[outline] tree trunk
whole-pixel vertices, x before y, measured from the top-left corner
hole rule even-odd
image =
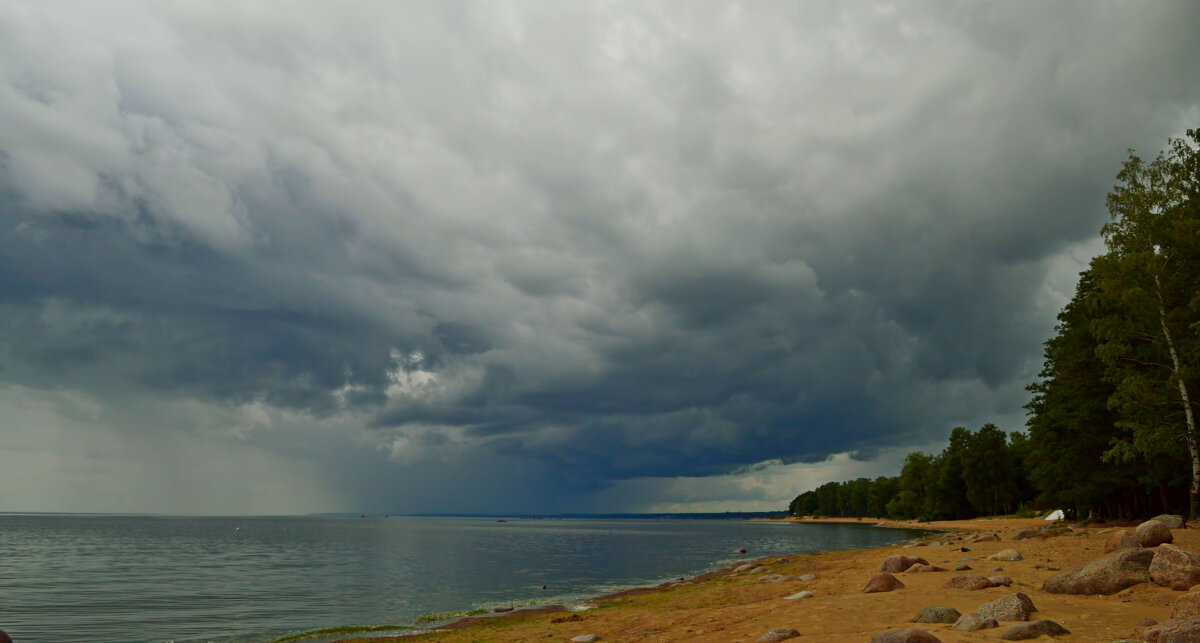
[[[1170,331],[1166,321],[1166,316],[1159,278],[1155,275],[1156,294],[1158,298],[1159,308],[1159,318],[1164,337],[1172,362],[1173,369],[1184,409],[1186,421],[1186,432],[1185,439],[1188,447],[1191,460],[1192,476],[1189,497],[1189,520],[1196,521],[1200,507],[1200,451],[1197,444],[1197,432],[1195,416],[1191,402],[1188,389],[1181,374],[1181,365],[1178,353],[1174,345]]]

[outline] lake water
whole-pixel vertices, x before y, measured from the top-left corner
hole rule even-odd
[[[325,627],[380,624],[410,625],[422,614],[510,605],[576,603],[597,594],[705,572],[744,558],[891,544],[923,533],[861,526],[680,519],[518,519],[403,517],[379,518],[267,517],[221,518],[110,516],[0,515],[0,627],[20,643],[211,641],[266,642],[285,635]],[[731,553],[742,546],[749,550],[744,557]]]

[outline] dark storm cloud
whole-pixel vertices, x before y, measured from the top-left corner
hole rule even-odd
[[[792,462],[938,441],[951,424],[1017,414],[1064,292],[1047,293],[1048,278],[1104,221],[1103,198],[1127,146],[1149,153],[1200,117],[1200,13],[1187,3],[866,6],[769,4],[609,5],[519,3],[221,5],[81,4],[0,7],[0,376],[11,386],[85,392],[104,403],[136,394],[234,408],[258,404],[354,435],[355,445],[303,447],[281,429],[253,439],[264,450],[325,459],[356,496],[385,507],[374,483],[349,481],[364,467],[355,449],[380,449],[386,470],[465,472],[503,497],[503,479],[527,491],[522,507],[554,504],[546,488],[581,494],[627,478],[719,475],[772,459]],[[151,421],[133,431],[170,430]]]

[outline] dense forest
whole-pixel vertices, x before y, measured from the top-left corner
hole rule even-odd
[[[1055,335],[1045,343],[1045,363],[1038,380],[1029,386],[1027,431],[1006,434],[990,423],[973,433],[961,427],[952,430],[947,447],[939,454],[909,453],[898,476],[827,483],[794,499],[789,508],[792,515],[947,519],[1061,508],[1072,518],[1132,518],[1164,512],[1185,512],[1196,520],[1200,493],[1200,454],[1197,443],[1197,418],[1200,390],[1200,151],[1200,131],[1189,130],[1185,139],[1170,139],[1167,149],[1148,162],[1130,152],[1105,203],[1112,219],[1101,229],[1107,252],[1093,259],[1081,274],[1074,297],[1059,314]]]

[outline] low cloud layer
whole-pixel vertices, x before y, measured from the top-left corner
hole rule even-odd
[[[557,3],[2,3],[0,11],[0,395],[21,412],[0,424],[4,469],[46,482],[0,490],[0,509],[81,509],[225,512],[325,511],[559,511],[715,507],[721,502],[783,503],[816,475],[889,473],[903,450],[938,443],[953,425],[997,421],[1015,431],[1046,339],[1106,216],[1102,200],[1128,147],[1149,154],[1200,119],[1200,14],[1188,3],[916,5]],[[721,486],[762,462],[777,478],[741,499]],[[11,456],[18,447],[37,450],[42,460]],[[82,490],[115,488],[103,503]]]

